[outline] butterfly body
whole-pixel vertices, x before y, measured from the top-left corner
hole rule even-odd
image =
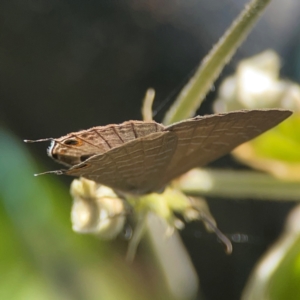
[[[90,129],[72,133],[57,139],[53,139],[47,154],[57,161],[71,168],[64,170],[58,172],[68,175],[81,176],[105,185],[122,192],[141,195],[162,190],[170,181],[195,167],[200,167],[228,153],[240,144],[250,140],[273,127],[291,115],[291,111],[278,109],[268,109],[264,110],[243,110],[220,114],[199,116],[167,126],[154,122],[128,121],[118,125],[111,125],[94,127]]]

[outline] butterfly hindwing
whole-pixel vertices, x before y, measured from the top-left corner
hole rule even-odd
[[[69,169],[65,174],[75,176],[82,176],[86,178],[111,187],[117,190],[139,194],[143,194],[155,191],[161,188],[162,176],[168,164],[171,159],[176,148],[177,138],[175,134],[171,132],[158,132],[145,136],[147,137],[138,138],[119,147],[110,150],[103,154],[93,156],[84,162]]]

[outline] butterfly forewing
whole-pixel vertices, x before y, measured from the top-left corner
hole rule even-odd
[[[274,109],[275,110],[263,110],[239,111],[215,115],[201,116],[168,126],[166,130],[176,133],[178,138],[177,147],[171,160],[165,172],[162,182],[166,183],[178,176],[197,166],[201,167],[228,153],[236,147],[241,144],[252,139],[276,125],[288,117],[291,113],[290,111]]]
[[[82,163],[77,165],[65,172],[65,174],[76,176],[82,176],[111,187],[120,191],[140,194],[144,194],[155,191],[163,187],[161,184],[162,175],[171,159],[176,148],[177,138],[175,134],[171,132],[158,132],[145,136],[147,137],[138,138],[128,143],[124,144],[124,146],[113,149],[103,154],[94,156]]]

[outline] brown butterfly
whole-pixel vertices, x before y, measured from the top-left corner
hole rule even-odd
[[[194,167],[201,167],[228,153],[239,145],[254,138],[278,124],[291,115],[292,111],[280,109],[267,109],[263,110],[242,110],[226,113],[195,117],[167,126],[151,121],[147,122],[141,121],[130,121],[117,125],[116,124],[94,127],[90,129],[72,133],[57,139],[50,138],[36,141],[52,140],[51,145],[48,150],[48,155],[58,162],[70,167],[68,170],[51,171],[46,173],[64,174],[75,176],[81,176],[110,187],[118,191],[135,194],[144,194],[161,191],[170,181]]]

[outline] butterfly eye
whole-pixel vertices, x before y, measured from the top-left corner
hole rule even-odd
[[[78,141],[73,139],[68,139],[70,140],[66,140],[65,139],[64,144],[69,145],[78,145]]]

